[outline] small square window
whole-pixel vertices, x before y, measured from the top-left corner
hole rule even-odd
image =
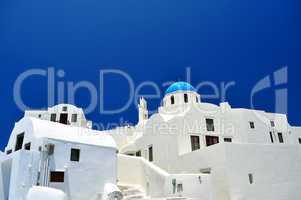
[[[26,150],[30,150],[31,148],[31,143],[26,143],[24,146],[25,151]]]
[[[270,121],[271,127],[275,127],[275,125],[274,121]]]
[[[66,112],[67,110],[67,106],[63,106],[62,111]]]
[[[252,184],[254,183],[253,176],[253,174],[248,174],[249,179],[249,183]]]
[[[17,136],[16,138],[15,151],[21,150],[19,149],[22,149],[24,138],[24,133],[22,133],[18,135]]]
[[[212,119],[207,118],[206,121],[206,125],[207,131],[214,131],[215,130],[214,127],[214,120]]]
[[[271,132],[269,132],[270,136],[271,143],[274,143],[273,133]]]
[[[192,151],[194,151],[200,149],[200,141],[199,136],[190,136],[191,142],[191,147]]]
[[[77,123],[77,114],[72,114],[71,122],[75,123],[76,121]]]
[[[186,94],[184,94],[184,102],[187,103],[188,103],[188,95]]]
[[[205,136],[206,144],[206,146],[210,146],[216,144],[220,143],[219,142],[219,137],[215,136]]]
[[[41,118],[41,116],[43,115],[39,114],[38,117]]]
[[[76,149],[72,148],[71,151],[70,161],[79,162],[80,158],[80,149]]]
[[[50,121],[55,122],[56,122],[56,114],[54,113],[52,113],[50,117]]]
[[[224,142],[228,142],[231,143],[232,142],[232,138],[224,138]]]
[[[8,155],[12,153],[12,152],[11,148],[10,150],[7,150],[6,153]]]
[[[278,135],[279,143],[284,143],[284,141],[282,133],[279,132]]]
[[[250,128],[253,129],[255,128],[255,126],[254,122],[249,122]]]
[[[148,150],[149,156],[149,161],[152,162],[153,160],[153,146],[149,146]]]
[[[141,151],[137,151],[136,154],[137,157],[141,157]]]
[[[64,182],[64,172],[55,171],[51,171],[50,174],[50,182]]]

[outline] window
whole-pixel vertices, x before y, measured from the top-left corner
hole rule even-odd
[[[281,134],[279,131],[278,135],[279,143],[284,143],[282,132]]]
[[[62,111],[66,112],[67,110],[67,106],[64,106],[62,109]]]
[[[196,103],[198,103],[198,97],[196,97]]]
[[[174,96],[171,96],[171,104],[174,104],[175,102]]]
[[[50,182],[64,182],[64,172],[55,171],[51,171],[50,174]]]
[[[31,148],[31,143],[26,143],[24,146],[25,151],[26,150],[30,150]]]
[[[177,192],[179,193],[183,192],[183,184],[181,183],[179,184],[177,184]]]
[[[149,161],[152,162],[153,160],[153,146],[149,146],[148,150],[149,156]]]
[[[186,94],[184,94],[184,102],[187,103],[188,103],[188,95]]]
[[[137,151],[136,154],[137,157],[141,157],[141,151]]]
[[[200,149],[200,143],[199,136],[190,136],[191,142],[191,147],[192,151],[194,151]]]
[[[72,161],[79,162],[80,158],[80,149],[76,149],[72,148],[71,151],[70,161]]]
[[[269,132],[270,136],[271,143],[274,143],[274,140],[272,132]]]
[[[248,174],[249,179],[249,183],[252,184],[253,184],[254,180],[253,179],[253,174]]]
[[[50,117],[50,121],[55,122],[56,122],[56,114],[54,113],[52,113]]]
[[[75,123],[76,121],[77,123],[77,114],[72,114],[72,118],[71,121]]]
[[[206,125],[207,131],[214,131],[214,120],[212,119],[208,119],[207,117],[206,121]]]
[[[6,153],[8,155],[12,153],[12,152],[11,148],[10,150],[7,150]]]
[[[219,143],[219,138],[216,136],[205,136],[206,142],[206,146],[209,146]]]
[[[254,122],[249,122],[250,128],[253,129],[255,128],[255,126]]]
[[[300,145],[301,143],[301,138],[298,139],[299,143]]]
[[[24,137],[24,133],[20,133],[22,134],[17,135],[15,149],[15,151],[19,151],[18,150],[22,149]]]
[[[59,122],[63,124],[66,124],[67,126],[68,122],[68,114],[64,113],[61,113],[60,116],[60,121]]]
[[[274,121],[270,121],[271,127],[275,127],[275,125]]]
[[[228,142],[231,143],[232,142],[232,138],[224,138],[224,142]]]
[[[42,115],[40,114],[39,113],[38,118],[41,118]]]

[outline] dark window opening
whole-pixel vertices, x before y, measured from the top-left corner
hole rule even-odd
[[[80,158],[80,149],[73,149],[72,147],[71,152],[70,160],[72,161],[79,162]]]
[[[232,138],[224,138],[224,142],[228,142],[231,143],[232,142]]]
[[[196,97],[196,103],[198,103],[198,97]]]
[[[275,125],[274,121],[270,121],[271,127],[275,127]]]
[[[41,118],[41,116],[43,115],[39,114],[38,117]]]
[[[254,183],[253,174],[248,174],[249,179],[249,183],[252,184]]]
[[[171,96],[171,100],[170,98],[171,102],[171,104],[174,104],[175,102],[174,96]]]
[[[22,149],[24,138],[24,133],[17,135],[16,143],[15,147],[15,151],[17,151],[21,149]]]
[[[186,94],[184,94],[184,102],[187,103],[188,103],[188,95]]]
[[[278,133],[279,143],[284,143],[283,137],[282,133]]]
[[[299,143],[300,145],[301,143],[301,138],[298,139]]]
[[[25,151],[26,150],[30,150],[31,148],[31,143],[26,143],[24,146]]]
[[[136,154],[137,157],[141,157],[141,151],[137,151]]]
[[[64,182],[64,172],[55,171],[51,171],[53,172],[50,172],[50,182]]]
[[[249,122],[250,128],[253,129],[255,128],[255,126],[254,122]]]
[[[8,155],[12,153],[12,152],[11,148],[10,150],[7,150],[6,153]]]
[[[52,113],[50,117],[50,121],[55,122],[56,122],[56,114],[54,113]]]
[[[219,143],[219,137],[215,136],[205,136],[206,140],[206,146],[209,146]]]
[[[148,151],[149,149],[149,161],[152,162],[153,160],[153,146],[149,146]]]
[[[194,151],[200,149],[200,141],[199,136],[190,136],[191,142],[191,147],[192,151]]]
[[[77,123],[77,114],[72,114],[72,118],[71,121],[75,123],[76,121]]]
[[[64,106],[62,109],[62,111],[66,112],[67,110],[67,106]]]
[[[272,132],[269,132],[270,136],[271,143],[274,143],[274,140]]]
[[[214,120],[212,119],[208,119],[207,117],[206,121],[206,125],[207,131],[214,131],[215,130],[214,127]]]
[[[63,124],[66,124],[67,126],[68,122],[68,114],[64,113],[62,113],[61,115],[60,113],[60,118],[59,122]]]

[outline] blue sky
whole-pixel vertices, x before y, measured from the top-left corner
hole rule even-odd
[[[46,69],[52,66],[56,71],[63,70],[66,75],[56,81],[69,82],[89,81],[99,88],[99,71],[106,69],[119,69],[129,74],[136,85],[146,81],[152,81],[159,85],[163,96],[166,87],[161,84],[167,81],[185,80],[185,71],[188,66],[191,70],[191,82],[193,86],[203,81],[210,81],[217,84],[234,81],[235,85],[227,93],[226,100],[234,107],[250,107],[250,92],[258,81],[284,66],[288,67],[288,83],[280,87],[288,89],[288,117],[290,124],[301,125],[300,108],[299,103],[301,99],[299,78],[301,62],[300,58],[301,42],[301,2],[297,0],[268,0],[264,1],[218,0],[165,0],[109,0],[56,0],[50,1],[26,0],[1,0],[0,5],[0,96],[1,100],[0,133],[0,149],[4,147],[15,122],[22,117],[23,111],[16,106],[13,96],[14,82],[21,73],[32,68]],[[47,106],[47,90],[44,77],[32,77],[25,82],[22,88],[22,99],[35,110]],[[105,108],[115,108],[123,105],[129,92],[128,84],[119,76],[108,76],[105,82],[104,101]],[[117,122],[122,118],[133,123],[137,121],[136,109],[133,102],[128,109],[121,113],[114,115],[101,114],[98,109],[86,116],[92,121],[106,123]],[[274,112],[275,86],[263,91],[256,96],[256,108]],[[76,94],[76,105],[85,107],[90,101],[88,91],[82,90]],[[161,103],[159,99],[149,100],[150,108],[154,109]],[[154,92],[152,88],[143,88],[142,93],[149,94]],[[205,100],[217,104],[221,99]],[[200,93],[211,93],[212,91],[204,89]]]

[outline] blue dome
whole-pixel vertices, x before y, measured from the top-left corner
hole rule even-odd
[[[177,83],[173,83],[171,86],[170,85],[167,89],[165,93],[166,95],[172,93],[179,91],[194,91],[195,93],[195,88],[188,83],[186,82],[175,82]]]

